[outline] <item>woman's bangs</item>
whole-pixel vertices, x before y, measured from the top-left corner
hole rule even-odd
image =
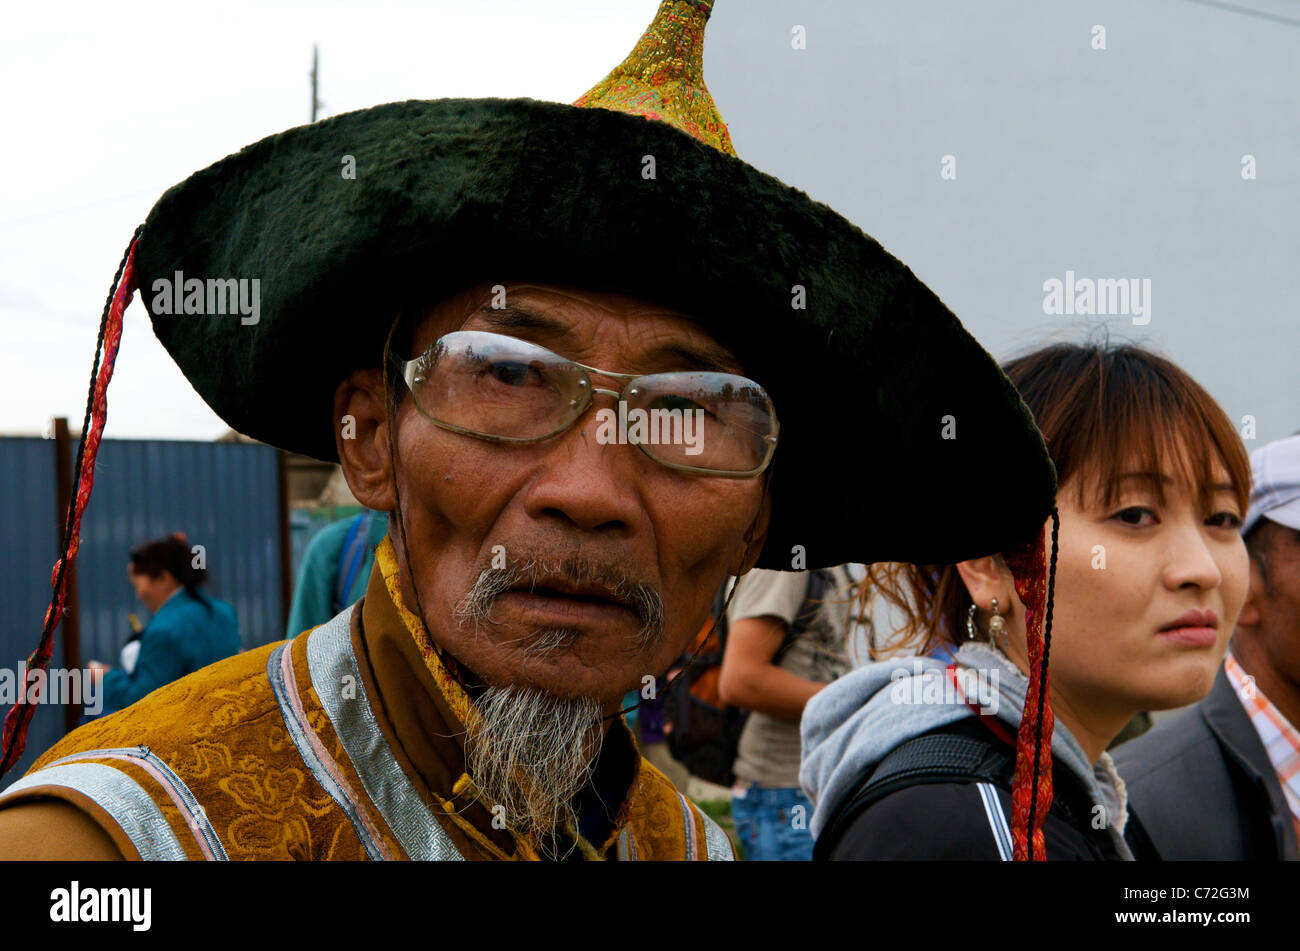
[[[1079,505],[1090,495],[1094,504],[1111,507],[1125,487],[1144,483],[1164,506],[1169,485],[1177,485],[1194,497],[1207,512],[1212,508],[1221,489],[1231,491],[1244,518],[1250,494],[1250,463],[1237,431],[1217,403],[1181,370],[1152,373],[1150,366],[1125,366],[1117,359],[1099,388],[1092,410],[1066,430],[1072,456],[1077,462]]]

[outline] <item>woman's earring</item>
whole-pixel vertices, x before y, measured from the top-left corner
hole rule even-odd
[[[1000,645],[1003,639],[1005,632],[1005,621],[998,611],[998,602],[995,597],[992,601],[992,606],[993,616],[990,620],[989,625],[989,632],[990,640],[996,644]]]
[[[969,641],[976,641],[978,632],[974,621],[976,610],[976,605],[972,603],[968,611],[966,626],[967,633]]]

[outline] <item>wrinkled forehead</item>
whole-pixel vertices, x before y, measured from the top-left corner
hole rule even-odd
[[[744,368],[737,355],[715,338],[699,321],[677,311],[623,295],[568,286],[519,283],[475,286],[453,295],[426,309],[414,329],[411,355],[421,353],[444,334],[459,330],[479,330],[527,339],[571,359],[613,370],[634,369],[638,372],[697,370],[743,374]]]

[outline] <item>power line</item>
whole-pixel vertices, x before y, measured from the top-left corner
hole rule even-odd
[[[0,219],[0,227],[6,227],[12,225],[23,224],[61,215],[85,211],[97,207],[125,201],[146,195],[157,194],[156,188],[151,187],[130,193],[92,200],[81,204],[5,219]]]
[[[1239,13],[1287,25],[1300,27],[1300,19],[1293,18],[1217,0],[1187,0],[1187,2],[1200,4],[1232,12]]]

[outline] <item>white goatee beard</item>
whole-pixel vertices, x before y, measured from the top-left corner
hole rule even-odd
[[[578,821],[573,799],[590,778],[602,738],[603,724],[601,703],[592,697],[561,698],[529,686],[490,686],[471,705],[465,746],[467,770],[480,795],[480,801],[495,814],[494,806],[503,806],[505,823],[546,855],[552,832],[561,831],[576,839]]]

